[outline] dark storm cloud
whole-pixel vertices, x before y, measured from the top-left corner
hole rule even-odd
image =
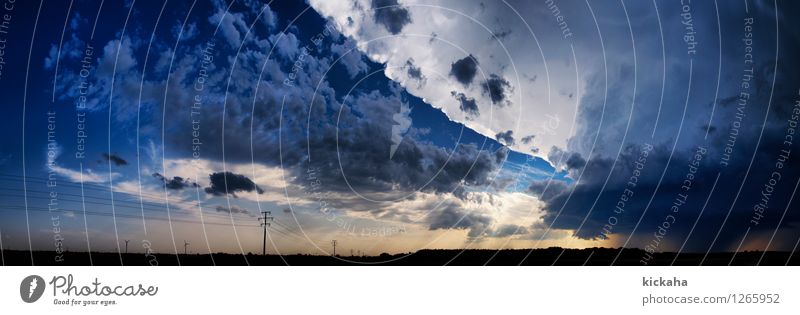
[[[494,104],[498,104],[502,105],[505,99],[506,101],[507,93],[511,87],[510,83],[506,79],[495,74],[492,74],[482,87],[483,87],[484,92],[489,94],[490,98]]]
[[[171,179],[167,178],[159,173],[155,173],[151,175],[157,179],[164,184],[167,189],[176,190],[180,190],[184,188],[193,187],[199,187],[198,183],[191,182],[187,179],[177,176],[175,176]]]
[[[123,166],[128,164],[128,162],[119,156],[115,154],[102,153],[102,156],[106,162],[110,161],[113,163],[117,166]]]
[[[235,196],[235,192],[250,192],[255,191],[259,194],[265,192],[250,179],[243,175],[230,172],[218,172],[209,175],[210,183],[211,186],[205,188],[205,193],[221,196],[228,194]]]
[[[717,136],[701,149],[673,152],[665,145],[655,147],[646,157],[641,146],[626,146],[615,165],[612,157],[594,157],[585,162],[575,154],[565,153],[570,174],[581,179],[568,188],[561,182],[551,182],[549,187],[545,181],[531,183],[529,191],[545,202],[545,222],[559,229],[575,229],[583,224],[575,236],[586,239],[600,239],[605,234],[618,234],[624,239],[635,233],[629,246],[644,247],[664,221],[668,219],[670,227],[665,238],[674,246],[679,246],[689,237],[685,250],[696,251],[707,251],[719,230],[721,234],[714,245],[713,250],[733,250],[740,242],[745,230],[750,229],[751,238],[775,231],[800,173],[800,166],[796,163],[783,163],[780,169],[774,167],[781,159],[786,122],[782,127],[777,119],[767,126],[757,150],[755,150],[758,132],[748,132],[749,136],[740,136],[737,140],[736,150],[730,160],[735,162],[722,166],[720,151],[725,139]],[[800,222],[800,213],[788,211],[781,226],[787,228]],[[705,151],[697,166],[691,166],[699,153]],[[659,250],[677,250],[664,244]],[[755,159],[751,170],[749,162],[754,155]],[[699,228],[692,230],[696,221]],[[757,209],[766,209],[761,215]],[[578,159],[582,163],[569,163]],[[680,205],[675,213],[674,205]],[[641,225],[635,226],[641,217]],[[703,210],[703,217],[697,216]]]
[[[550,152],[548,155],[548,160],[549,160],[560,165],[562,165],[568,169],[573,169],[573,170],[582,168],[586,163],[585,159],[581,155],[580,153],[574,152],[566,152],[561,149],[557,147],[552,147]]]
[[[451,69],[449,75],[453,76],[456,80],[465,86],[470,85],[477,73],[478,67],[478,60],[471,54],[451,64]]]
[[[408,9],[399,5],[397,0],[372,0],[372,7],[374,10],[374,16],[375,22],[382,25],[392,34],[399,34],[405,25],[411,23],[411,18]]]
[[[563,181],[557,180],[538,180],[540,181],[535,181],[530,184],[528,191],[542,200],[547,202],[551,200],[555,197],[566,191],[569,187]]]
[[[113,74],[102,72],[105,79],[91,82],[106,91],[112,81],[125,100],[113,109],[131,111],[132,115],[114,116],[120,120],[135,119],[141,92],[141,140],[164,138],[163,148],[169,158],[188,158],[197,153],[203,161],[224,161],[233,164],[251,163],[282,168],[291,184],[310,190],[309,170],[314,170],[316,189],[330,194],[329,204],[344,204],[355,192],[379,201],[390,195],[406,196],[419,191],[464,198],[465,187],[488,187],[509,151],[483,147],[480,142],[445,145],[428,140],[424,129],[408,128],[394,154],[390,155],[394,118],[409,95],[382,75],[347,94],[349,74],[362,73],[362,63],[352,63],[349,71],[346,64],[337,74],[327,73],[336,57],[333,47],[346,48],[346,39],[336,31],[324,35],[325,26],[312,19],[312,23],[298,23],[286,33],[276,34],[272,28],[244,32],[235,27],[218,34],[219,43],[232,40],[241,44],[241,50],[218,44],[213,51],[214,59],[208,64],[199,53],[205,50],[206,42],[187,40],[177,47],[174,61],[137,63],[146,48],[141,37],[108,42],[102,57],[104,72],[119,50],[131,75],[118,76],[111,80]],[[264,192],[256,183],[245,175],[218,172],[209,175],[210,185],[203,190],[210,195],[225,196],[245,192]],[[399,33],[410,18],[407,8],[377,8],[376,19],[392,33]],[[198,185],[183,178],[153,174],[169,189],[181,189]],[[200,69],[207,69],[203,93],[197,94],[194,86]],[[421,68],[409,59],[408,77],[425,79]],[[474,100],[462,95],[465,106],[461,109],[478,115],[478,107]],[[377,208],[360,198],[357,205],[341,208],[350,211]],[[235,12],[237,21],[248,21],[256,17],[250,12]],[[459,65],[473,63],[469,82],[475,74],[477,63],[471,56]],[[353,61],[367,60],[359,50],[352,50]],[[203,141],[198,153],[187,138]],[[99,104],[107,103],[107,92],[93,100]],[[470,222],[479,223],[489,219],[473,214]],[[397,1],[374,1],[378,5],[396,5]],[[306,40],[316,34],[323,34],[319,42]],[[387,217],[409,216],[401,213],[381,213]],[[208,31],[209,26],[198,23],[198,32]],[[198,96],[201,100],[199,106],[191,108],[185,105],[195,103]],[[380,66],[365,62],[371,71]],[[215,58],[220,55],[235,56],[231,58]],[[306,15],[316,19],[312,10]],[[267,54],[275,46],[275,54]],[[216,10],[224,13],[225,6]]]
[[[479,116],[479,109],[475,99],[473,98],[468,98],[464,93],[458,93],[454,91],[451,91],[451,95],[459,101],[459,109],[468,115],[468,117],[473,116]]]
[[[497,133],[495,136],[496,140],[509,146],[513,146],[515,144],[515,140],[513,136],[513,131],[511,130],[506,130],[508,131]]]
[[[376,120],[372,119],[339,131],[338,146],[330,146],[338,142],[334,134],[319,134],[311,139],[311,159],[314,165],[341,165],[341,168],[319,167],[325,189],[347,192],[352,188],[362,193],[378,194],[398,189],[438,192],[450,192],[462,185],[479,186],[488,185],[491,181],[491,174],[498,166],[497,159],[505,156],[501,153],[494,154],[480,149],[475,144],[458,144],[452,151],[415,138],[415,130],[411,130],[397,148],[392,158],[388,160],[389,129],[384,127],[387,120]],[[383,115],[392,114],[388,112]]]
[[[481,236],[488,231],[493,220],[488,216],[466,211],[455,204],[451,204],[432,214],[429,220],[429,230],[450,229],[454,229],[469,230],[468,235],[471,238],[476,238]]]
[[[754,75],[748,81],[750,88],[742,92],[743,68],[735,66],[742,62],[741,32],[723,32],[722,83],[716,100],[716,80],[689,80],[689,64],[683,55],[667,57],[669,63],[680,65],[668,68],[662,104],[660,75],[650,75],[650,70],[634,67],[632,56],[624,54],[609,60],[608,78],[602,71],[587,76],[585,92],[581,94],[576,137],[571,138],[566,152],[554,148],[548,159],[567,168],[573,181],[568,187],[545,187],[546,182],[532,182],[530,190],[545,202],[545,223],[559,229],[578,230],[575,236],[586,239],[598,239],[607,231],[625,240],[633,233],[629,246],[646,247],[668,215],[673,214],[659,250],[676,250],[688,239],[684,251],[706,251],[713,244],[712,250],[734,250],[741,244],[765,244],[773,232],[786,233],[796,240],[800,213],[789,210],[778,226],[800,173],[799,163],[779,163],[784,142],[798,95],[798,72],[789,70],[797,68],[798,41],[787,34],[780,35],[779,66],[775,74],[775,39],[766,36],[752,48],[762,53],[754,61]],[[719,47],[712,42],[706,42],[705,50],[700,50],[693,64],[695,79],[705,73],[717,73]],[[757,20],[753,31],[757,34],[775,34],[772,3],[761,2],[750,13]],[[720,22],[723,28],[742,29],[745,16],[742,8],[730,8]],[[626,28],[618,38],[604,36],[609,42],[631,47]],[[643,18],[633,29],[658,29],[658,24]],[[639,66],[664,62],[640,53]],[[711,18],[696,27],[716,31],[716,19]],[[706,153],[695,168],[690,166],[700,146]],[[680,38],[680,30],[667,28],[665,38]],[[786,244],[774,242],[771,249],[792,249],[793,241]],[[679,20],[679,13],[667,12],[662,18],[666,20]],[[645,158],[641,152],[647,142],[655,148]],[[740,106],[740,92],[748,94],[747,106]],[[776,170],[780,177],[773,187],[768,187]],[[637,49],[652,47],[637,38]],[[681,188],[692,178],[690,190]],[[638,83],[636,93],[632,94],[634,82]],[[667,50],[677,43],[666,42]],[[749,228],[748,240],[741,241]],[[657,37],[652,44],[661,47]],[[677,203],[681,204],[675,213],[673,206]],[[771,87],[774,73],[776,85]]]
[[[243,83],[229,86],[224,112],[213,106],[204,106],[200,115],[200,137],[203,141],[202,156],[207,159],[221,160],[223,151],[227,162],[250,163],[254,157],[257,163],[282,167],[290,173],[293,183],[307,188],[306,171],[311,168],[319,168],[317,175],[322,185],[318,188],[338,192],[352,192],[351,187],[359,193],[380,194],[392,191],[409,191],[450,192],[462,185],[489,185],[491,176],[498,166],[497,158],[505,158],[505,153],[488,151],[475,144],[463,143],[445,148],[423,139],[423,131],[412,127],[405,133],[394,154],[390,155],[394,117],[404,102],[401,87],[387,79],[374,81],[375,88],[355,90],[340,102],[325,73],[332,61],[327,55],[310,52],[299,65],[293,59],[281,60],[247,59],[241,62],[232,75],[232,81]],[[184,138],[193,136],[184,131],[193,123],[176,115],[164,127],[177,131],[169,133],[170,147],[186,154],[192,153]],[[188,95],[166,104],[173,107],[167,112],[179,112],[187,110],[179,106],[192,96]],[[278,80],[259,80],[261,63],[266,63],[266,73]],[[300,66],[291,85],[283,84],[293,66]],[[207,189],[210,193],[225,194],[224,185],[219,183]],[[218,84],[226,86],[225,77],[209,79],[209,87]],[[254,56],[259,47],[248,47],[239,55]],[[253,85],[245,82],[261,82],[253,104]],[[342,42],[344,38],[330,37],[325,41]],[[212,100],[223,95],[210,95]],[[185,89],[174,88],[170,91],[181,91]],[[353,54],[361,54],[354,49]]]
[[[644,214],[634,240],[650,238],[674,202],[689,171],[688,163],[699,144],[709,151],[694,173],[695,182],[664,243],[681,243],[694,222],[699,223],[686,250],[705,250],[731,210],[717,246],[736,246],[754,214],[754,207],[768,194],[765,216],[753,228],[752,235],[788,228],[795,237],[800,216],[794,203],[784,219],[782,215],[800,171],[792,153],[773,192],[761,194],[773,173],[798,96],[798,21],[781,14],[778,44],[769,35],[776,34],[771,1],[754,1],[750,14],[756,17],[756,83],[728,166],[719,163],[736,116],[742,66],[742,6],[720,6],[723,48],[713,40],[703,40],[698,55],[690,58],[685,54],[680,10],[663,10],[664,36],[647,36],[660,33],[661,23],[648,2],[626,4],[627,10],[603,10],[617,14],[600,19],[609,58],[607,67],[579,58],[584,73],[575,136],[569,141],[568,152],[550,159],[569,169],[571,181],[533,182],[528,189],[545,203],[545,221],[557,228],[575,230],[589,216],[577,236],[586,239],[598,237],[613,214],[619,221],[611,231],[623,238],[634,232],[634,226]],[[192,117],[200,119],[201,159],[239,163],[254,163],[283,168],[292,182],[309,188],[308,170],[313,169],[322,190],[353,195],[353,190],[375,197],[388,193],[405,193],[419,190],[465,197],[463,185],[486,186],[508,151],[493,152],[472,143],[447,148],[422,139],[420,130],[411,128],[392,159],[388,157],[392,120],[402,99],[396,94],[357,91],[347,100],[328,83],[337,79],[324,76],[332,61],[329,52],[319,47],[301,60],[297,56],[301,46],[315,44],[302,40],[320,32],[314,23],[299,23],[290,31],[304,34],[272,37],[242,30],[253,14],[231,14],[237,20],[222,27],[227,40],[242,43],[240,52],[218,45],[217,57],[210,66],[199,114],[189,113],[194,96],[192,84],[202,63],[197,57],[204,47],[188,40],[177,47],[157,38],[154,47],[175,47],[175,61],[146,60],[147,39],[126,36],[101,44],[86,108],[95,111],[108,107],[116,120],[134,119],[141,107],[143,139],[164,137],[171,158],[191,157]],[[480,236],[491,225],[491,218],[454,206],[432,216],[429,229],[468,229],[471,236]],[[372,1],[376,22],[395,35],[412,21],[407,8],[379,6],[398,4],[396,0]],[[207,191],[215,196],[262,189],[244,175],[214,173]],[[67,69],[80,69],[79,53],[65,69],[55,91],[61,101],[72,102],[79,97],[73,83],[79,81],[78,73]],[[718,11],[712,2],[693,2],[699,36],[717,34],[717,19],[706,15]],[[471,55],[452,64],[450,74],[465,87],[473,82],[479,62]],[[512,85],[503,78],[493,74],[482,86],[494,103],[503,103]],[[181,178],[153,174],[171,190],[196,184]],[[575,43],[578,54],[601,51],[594,33],[585,33],[593,40]],[[621,213],[614,212],[635,171],[641,172]],[[475,100],[455,93],[463,112],[479,114]],[[641,143],[652,142],[656,147],[640,171]],[[719,100],[713,100],[718,62],[723,70]],[[771,97],[772,63],[779,62],[775,97]],[[663,103],[660,99],[662,62],[668,65]],[[781,12],[800,12],[795,1],[781,2]],[[333,42],[344,44],[341,36],[324,37],[326,48]],[[689,85],[688,60],[693,60],[695,80]],[[713,104],[717,109],[707,131],[701,128],[708,122]],[[648,13],[632,15],[632,25],[625,24],[627,11]],[[573,26],[597,21],[590,19],[571,19]],[[712,195],[711,189],[717,174],[722,174]],[[274,45],[283,53],[266,55]],[[632,51],[637,52],[639,65],[633,65]],[[635,48],[628,28],[636,30]],[[662,58],[662,50],[679,52]],[[708,199],[708,205],[702,217],[698,215]],[[716,59],[719,51],[724,51],[723,60]],[[776,62],[773,48],[780,47]],[[713,130],[706,141],[703,134]]]
[[[586,164],[586,160],[583,157],[576,153],[572,153],[567,155],[566,159],[563,160],[565,165],[569,168],[574,169],[582,167]]]

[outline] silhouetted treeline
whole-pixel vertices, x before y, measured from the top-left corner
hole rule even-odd
[[[555,247],[546,249],[486,250],[452,250],[426,249],[411,253],[395,254],[383,254],[376,256],[329,256],[294,254],[290,255],[267,255],[218,253],[210,254],[177,254],[159,253],[148,255],[140,253],[121,254],[110,252],[67,252],[62,254],[63,262],[55,262],[55,252],[7,250],[3,251],[3,265],[55,265],[78,266],[98,265],[173,266],[178,265],[195,266],[282,265],[297,265],[316,266],[339,265],[400,265],[423,266],[458,265],[464,266],[485,265],[497,265],[501,266],[516,265],[532,266],[565,265],[577,266],[586,265],[597,265],[606,266],[611,264],[624,266],[641,265],[645,252],[639,249],[626,249],[622,250],[609,248],[565,249]],[[706,265],[760,265],[764,266],[787,265],[797,265],[800,261],[797,253],[790,258],[790,252],[740,252],[735,253],[711,253],[704,259],[705,253],[682,253],[675,259],[676,253],[656,253],[647,261],[647,265]]]

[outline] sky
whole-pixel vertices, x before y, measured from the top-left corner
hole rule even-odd
[[[800,179],[794,137],[800,110],[800,81],[796,72],[800,26],[786,14],[798,10],[792,1],[743,1],[721,5],[708,1],[461,1],[447,0],[169,1],[162,3],[131,1],[18,2],[6,12],[10,19],[0,27],[0,90],[5,108],[0,140],[0,247],[20,250],[122,251],[127,239],[133,251],[180,252],[207,253],[245,253],[262,251],[262,211],[269,211],[267,253],[331,254],[334,239],[339,254],[405,253],[427,248],[637,247],[652,251],[794,250],[798,242],[800,213],[793,199]]]

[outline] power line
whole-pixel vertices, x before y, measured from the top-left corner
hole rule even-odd
[[[159,207],[149,206],[144,207],[127,205],[121,205],[117,204],[116,207],[135,209],[141,209],[145,211],[148,211],[162,213],[166,210]],[[110,206],[112,204],[105,202],[101,202],[85,201],[75,200],[67,198],[58,198],[58,201],[81,203],[90,204]],[[176,208],[179,209],[176,214],[186,215],[190,215],[195,212],[181,208]],[[229,215],[220,214],[205,212],[205,215],[222,218],[229,218]],[[28,199],[41,200],[49,200],[49,197],[37,196],[29,196]],[[12,195],[0,193],[0,196],[12,196]],[[120,202],[118,199],[115,203]]]
[[[166,203],[182,205],[193,208],[197,206],[200,201],[188,200],[162,200],[162,203],[156,203],[151,201],[133,200],[122,200],[114,200],[114,206],[139,210],[158,212],[163,212],[166,207]],[[67,192],[58,192],[59,196],[71,196],[99,200],[95,201],[76,200],[67,198],[59,197],[59,201],[111,206],[113,204],[106,198],[95,196],[65,193]],[[89,190],[106,193],[111,192],[107,187],[89,183],[85,184]],[[127,192],[115,191],[113,193],[123,194],[132,197],[140,197],[134,199],[141,199],[142,196],[148,196],[154,199],[161,199],[166,197],[143,193],[138,196]],[[203,214],[228,219],[230,215],[218,214],[211,212],[206,212]],[[46,196],[29,196],[28,199],[50,200],[50,198]],[[179,214],[190,215],[195,212],[182,208],[177,208],[183,211]],[[0,181],[5,180],[1,177],[17,177],[22,178],[22,176],[11,175],[7,174],[0,174]],[[41,193],[47,195],[51,193],[48,191],[28,190],[28,192]],[[38,180],[44,182],[45,178],[31,177],[26,177],[30,181]],[[6,190],[13,191],[22,191],[22,189],[18,189],[3,187],[0,191]],[[66,186],[73,185],[77,188],[81,186],[77,184],[68,182],[60,184]],[[0,193],[0,196],[18,197],[18,194],[4,194]],[[288,226],[282,224],[290,233],[295,234]],[[120,204],[118,203],[127,203],[131,205]]]
[[[151,201],[145,201],[142,199],[148,199],[157,200],[166,205],[167,203],[176,204],[189,204],[194,207],[197,204],[192,200],[169,200],[168,196],[139,192],[134,194],[129,192],[114,190],[113,187],[107,187],[92,183],[85,183],[82,188],[80,183],[65,182],[63,183],[59,182],[59,186],[63,186],[70,187],[75,189],[88,190],[100,193],[111,193],[127,195],[135,200],[121,200],[142,205],[147,204],[159,205]],[[15,181],[21,182],[24,177],[14,175],[0,174],[0,181],[14,181],[13,179],[3,178],[4,177],[15,177],[20,178]],[[48,179],[36,177],[26,177],[26,181],[46,183]],[[90,196],[84,194],[80,195],[75,195],[87,198],[104,199],[100,197]],[[6,188],[1,189],[10,190],[23,191],[22,189]],[[59,192],[60,195],[65,193]]]
[[[338,243],[338,241],[334,239],[334,240],[331,241],[333,248],[333,255],[335,258],[336,254],[336,247]]]
[[[89,195],[72,194],[67,192],[57,191],[58,195],[63,195],[81,197],[92,199],[107,200],[108,198]],[[140,204],[159,205],[161,204],[151,201],[127,200],[123,199],[121,200],[115,200],[115,202],[123,202]],[[170,203],[175,204],[189,203],[193,204],[196,202],[192,200],[171,200]],[[46,191],[30,189],[29,192],[49,194],[51,191]],[[0,188],[0,190],[11,191],[23,191],[22,189],[8,188]],[[116,192],[114,193],[128,195],[132,197],[137,196],[124,192]],[[109,192],[93,189],[88,189],[91,190],[105,192]],[[166,204],[166,199],[161,202]]]
[[[115,200],[115,202],[126,202],[140,204],[160,205],[152,201],[143,201],[143,197],[147,197],[151,199],[158,200],[165,205],[168,202],[174,204],[188,204],[195,205],[195,200],[169,200],[165,197],[146,193],[134,194],[123,191],[114,191],[113,193],[126,195],[137,200]],[[112,191],[108,188],[87,183],[85,189],[86,190],[102,193],[111,193]],[[85,198],[107,200],[107,198],[100,197],[83,194],[83,195],[64,193],[66,192],[58,192],[59,194],[84,197]],[[79,190],[80,186],[77,184],[67,182],[59,185]],[[18,191],[23,191],[23,189],[4,187],[1,190]],[[50,191],[32,190],[27,190],[31,192],[45,193],[49,195]],[[0,178],[0,181],[5,180],[7,181],[7,179]],[[19,195],[13,195],[16,196],[23,197]]]
[[[262,251],[262,255],[266,255],[266,245],[267,229],[270,225],[270,221],[274,219],[271,215],[271,211],[263,211],[260,213],[264,216],[259,218],[261,222],[260,224],[263,228],[263,238]]]
[[[166,196],[143,193],[134,194],[129,192],[115,190],[114,187],[85,182],[82,183],[59,182],[59,186],[65,186],[69,188],[79,189],[83,188],[98,193],[114,193],[129,196],[131,200],[121,199],[115,200],[113,205],[117,207],[163,213],[167,202],[174,204],[195,207],[201,201],[187,200],[169,200]],[[96,195],[80,194],[65,192],[59,192],[59,201],[106,206],[112,205],[107,198]],[[261,225],[234,224],[238,227],[257,227],[261,226],[265,229],[273,223],[286,231],[272,228],[271,232],[275,232],[279,235],[288,238],[295,238],[301,241],[305,241],[306,237],[297,232],[296,229],[269,216],[267,226]],[[138,219],[195,224],[204,224],[226,226],[231,226],[231,224],[225,223],[208,222],[177,218],[170,219],[136,214],[136,216],[122,213],[115,216],[121,219]],[[90,216],[110,217],[114,214],[94,211],[83,211],[71,210],[67,207],[63,207],[57,210],[52,210],[45,208],[14,206],[4,206],[5,210],[26,210],[38,212],[84,213]],[[23,179],[30,182],[47,182],[46,178],[30,176],[26,177],[8,174],[0,174],[0,181],[12,181],[21,182]],[[45,194],[45,196],[28,196],[28,199],[49,200],[48,191],[28,190],[28,192]],[[178,208],[183,211],[176,213],[190,218],[195,213],[184,208]],[[220,218],[229,218],[229,215],[210,213],[204,213],[207,215]],[[22,189],[16,189],[11,187],[0,187],[0,191],[22,191]],[[158,203],[151,201],[142,201],[143,196],[159,201]],[[0,194],[0,196],[18,197],[18,194]],[[76,200],[60,196],[68,196],[79,197],[83,200]],[[261,252],[265,253],[265,235]]]
[[[281,235],[291,238],[297,239],[303,241],[305,240],[305,238],[298,236],[290,231],[288,232],[278,229],[276,228],[281,227],[277,225],[273,225],[268,231],[269,233],[276,232]]]
[[[306,236],[299,233],[295,231],[295,229],[287,225],[276,219],[276,220],[273,221],[280,227],[284,228],[287,231],[293,235],[303,240],[307,239],[306,238]]]
[[[273,225],[273,229],[268,230],[270,237],[274,234],[271,233],[276,233],[283,236],[287,238],[295,238],[297,237],[293,235],[282,231],[274,228],[274,226]]]
[[[85,212],[80,212],[76,210],[63,209],[55,210],[51,210],[47,208],[37,207],[29,207],[26,209],[21,206],[7,206],[0,209],[0,211],[6,210],[21,211],[29,211],[50,213],[55,212],[67,214],[68,213],[73,214],[78,213],[82,214]],[[208,222],[194,221],[196,220],[178,219],[174,218],[170,220],[158,217],[145,216],[145,220],[150,220],[168,222],[174,222],[196,224],[203,224],[225,226],[233,226],[228,223]],[[95,216],[112,217],[112,213],[85,211],[86,215]],[[120,214],[116,214],[116,218],[133,219],[139,220],[143,218],[138,215]],[[259,227],[258,225],[246,224],[236,224],[236,227]]]
[[[115,191],[115,193],[127,195],[131,197],[137,197],[148,196],[154,199],[162,199],[160,204],[151,201],[131,200],[115,200],[114,206],[135,209],[149,211],[163,212],[166,204],[165,197],[144,193],[137,195],[131,194],[127,192]],[[59,198],[59,201],[93,204],[111,206],[107,198],[102,197],[76,194],[72,194],[64,192],[58,192],[59,196],[71,196],[99,200],[97,201],[89,201],[75,200],[67,198]],[[189,200],[170,200],[169,204],[182,204],[193,208],[196,207],[199,201]],[[107,193],[111,191],[106,187],[90,183],[86,183],[87,189]],[[284,228],[290,233],[302,239],[305,238],[298,233],[291,227],[276,220],[275,223]],[[218,214],[207,212],[204,215],[216,216],[222,218],[229,218],[229,215]],[[29,196],[29,199],[38,199],[45,200],[50,199],[46,196]],[[22,178],[22,176],[4,174],[0,174],[0,181],[5,180],[1,177],[17,177]],[[46,195],[50,193],[49,191],[31,190],[29,188],[28,192],[41,193]],[[22,191],[22,189],[6,188],[0,188],[0,191],[6,190],[15,191]],[[27,180],[37,179],[42,182],[46,179],[28,176]],[[77,184],[68,182],[60,185],[73,185],[77,188],[81,186]],[[193,212],[180,207],[184,214],[192,214]],[[0,194],[1,195],[16,197],[17,194]],[[127,203],[132,205],[119,205],[119,203]]]

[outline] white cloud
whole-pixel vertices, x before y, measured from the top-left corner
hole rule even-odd
[[[292,176],[290,172],[284,170],[279,167],[273,167],[260,164],[242,164],[228,163],[223,166],[222,162],[200,159],[165,159],[163,175],[168,178],[179,176],[197,183],[202,188],[210,186],[209,175],[224,170],[250,178],[265,193],[259,194],[255,191],[250,192],[244,191],[236,193],[237,199],[254,203],[260,202],[282,204],[287,204],[286,190],[292,191],[292,205],[307,205],[312,201],[302,198],[297,198],[297,193],[303,189],[290,183],[290,179],[284,176]]]
[[[82,182],[87,183],[105,183],[112,179],[118,178],[122,175],[118,173],[111,173],[110,175],[107,173],[97,173],[89,169],[84,169],[83,174],[79,171],[74,170],[62,167],[57,165],[53,165],[50,169],[57,174],[63,177],[68,179],[69,181],[78,183],[82,181]]]
[[[409,92],[442,109],[449,117],[490,138],[494,138],[496,134],[510,130],[518,138],[535,135],[535,140],[528,143],[518,141],[511,147],[519,152],[531,153],[531,149],[540,148],[536,155],[546,158],[551,146],[566,147],[568,138],[573,134],[572,123],[583,83],[574,63],[569,43],[561,38],[561,32],[537,31],[538,41],[547,43],[542,52],[528,29],[528,25],[541,30],[553,28],[555,24],[540,12],[546,7],[520,3],[510,7],[497,3],[488,7],[481,3],[449,0],[429,1],[405,1],[401,3],[409,9],[412,22],[404,27],[400,36],[389,36],[386,30],[375,23],[369,0],[360,0],[354,5],[348,2],[311,0],[310,4],[323,15],[332,18],[341,32],[357,42],[357,47],[373,60],[387,65],[386,76],[404,85]],[[471,54],[479,61],[479,68],[472,84],[466,87],[449,75],[451,64]],[[510,86],[505,92],[510,106],[495,106],[482,84],[494,74],[508,81]],[[477,100],[479,116],[470,118],[459,108],[460,102],[451,95],[453,91]],[[410,58],[427,79],[425,84],[408,84],[405,65]],[[521,11],[526,20],[519,19],[513,10]]]

